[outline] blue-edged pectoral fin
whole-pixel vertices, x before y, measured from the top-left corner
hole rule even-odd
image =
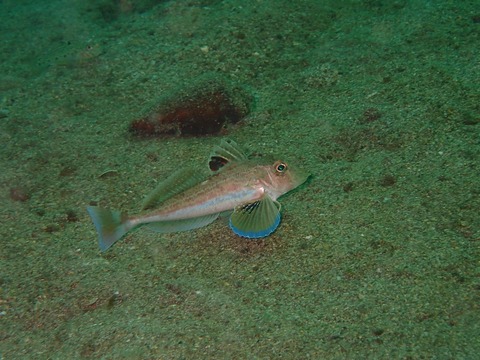
[[[280,222],[280,204],[269,197],[266,194],[262,199],[254,202],[237,207],[234,211],[230,218],[230,226],[234,233],[240,236],[248,238],[258,238],[265,237],[272,233],[278,226]]]

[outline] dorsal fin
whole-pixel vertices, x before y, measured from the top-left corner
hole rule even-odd
[[[198,169],[186,168],[187,169],[182,169],[175,172],[169,177],[158,185],[145,199],[142,204],[142,210],[148,209],[156,207],[168,199],[184,191],[205,180],[205,178]]]
[[[243,151],[237,143],[230,139],[222,139],[221,143],[215,146],[212,151],[210,155],[208,164],[209,168],[212,172],[216,172],[229,163],[233,162],[247,159],[247,157]]]

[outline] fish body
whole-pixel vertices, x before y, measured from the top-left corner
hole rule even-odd
[[[194,169],[186,169],[178,171],[158,186],[144,201],[142,214],[135,216],[125,216],[118,211],[92,206],[87,208],[99,235],[99,244],[102,251],[106,250],[129,231],[141,225],[145,225],[156,231],[164,233],[189,230],[205,226],[214,221],[220,214],[233,211],[230,217],[230,226],[237,235],[249,238],[257,238],[267,236],[277,228],[280,222],[280,205],[276,200],[280,196],[298,186],[308,178],[308,174],[299,169],[293,169],[282,161],[269,162],[248,159],[233,140],[223,140],[219,146],[215,147],[209,159],[210,174],[202,176],[202,172]]]

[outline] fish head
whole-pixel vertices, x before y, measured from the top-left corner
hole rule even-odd
[[[310,175],[309,173],[300,168],[281,160],[279,160],[264,166],[267,175],[262,181],[265,187],[265,192],[274,200],[305,182]]]

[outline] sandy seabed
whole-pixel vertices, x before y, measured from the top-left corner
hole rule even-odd
[[[0,222],[0,358],[6,359],[474,359],[480,352],[480,140],[480,51],[480,10],[474,1],[347,1],[281,0],[89,1],[53,0],[48,2],[7,0],[0,2]],[[99,252],[95,230],[85,209],[91,203],[135,213],[145,195],[179,166],[204,165],[211,148],[225,136],[235,139],[251,156],[276,155],[312,173],[309,182],[282,198],[282,223],[274,234],[257,242],[235,237],[224,218],[195,231],[162,235],[140,228],[105,253]],[[244,89],[256,100],[247,118],[215,137],[137,138],[128,133],[129,124],[162,98],[205,77],[218,77]]]

